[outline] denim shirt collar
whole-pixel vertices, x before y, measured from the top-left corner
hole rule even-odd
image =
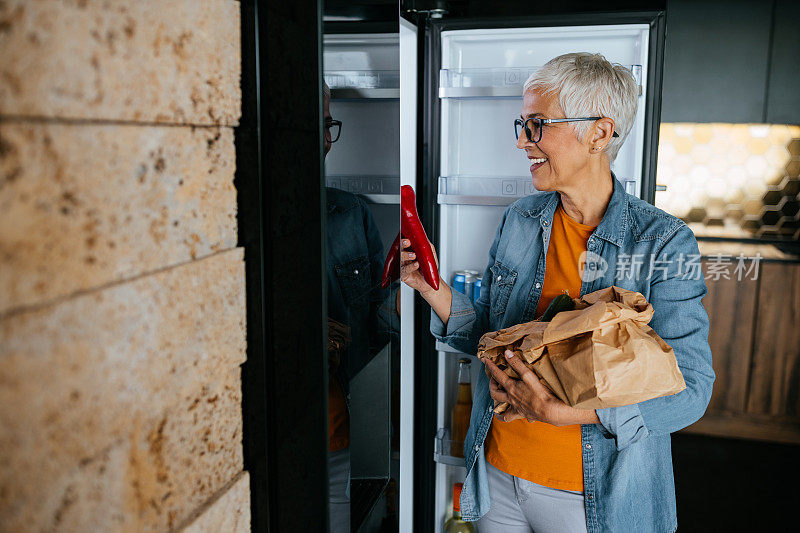
[[[623,245],[629,219],[627,194],[622,185],[612,171],[613,187],[612,196],[600,223],[595,230],[594,235],[619,247]],[[531,217],[540,217],[541,221],[548,221],[545,225],[551,224],[560,198],[558,192],[551,192],[548,199],[530,210],[524,212],[523,215]]]

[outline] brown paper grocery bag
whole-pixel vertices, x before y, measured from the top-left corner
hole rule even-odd
[[[613,286],[583,296],[575,301],[576,310],[557,313],[550,322],[533,321],[483,335],[479,344],[478,357],[488,357],[511,377],[517,379],[517,375],[508,365],[503,354],[505,349],[513,350],[555,395],[573,407],[591,409],[622,406],[676,393],[686,388],[672,348],[647,325],[655,311],[640,293]],[[508,405],[499,404],[495,411],[502,412]]]

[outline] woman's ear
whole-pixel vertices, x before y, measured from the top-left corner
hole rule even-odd
[[[604,148],[611,142],[615,129],[615,124],[614,120],[608,117],[603,117],[595,122],[594,134],[592,140],[592,144]]]

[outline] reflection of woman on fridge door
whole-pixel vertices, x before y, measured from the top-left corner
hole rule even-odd
[[[677,521],[669,435],[701,418],[708,403],[714,379],[708,342],[708,318],[701,301],[707,290],[703,279],[688,279],[679,272],[678,254],[699,254],[695,235],[682,221],[625,192],[609,168],[633,126],[639,90],[629,71],[597,54],[577,53],[556,57],[531,75],[524,87],[522,113],[515,121],[517,145],[528,156],[533,184],[542,193],[522,198],[506,208],[490,249],[481,297],[474,303],[442,281],[435,291],[421,277],[413,255],[403,251],[401,280],[421,293],[431,306],[431,331],[436,338],[463,352],[475,354],[481,335],[540,317],[552,299],[565,290],[574,297],[614,285],[642,293],[656,310],[649,326],[672,347],[688,388],[680,393],[622,407],[592,410],[571,408],[553,395],[507,350],[508,362],[524,379],[513,382],[489,361],[476,386],[470,425],[464,445],[467,473],[460,501],[463,519],[479,522],[480,532],[675,531]],[[639,276],[617,278],[617,260],[624,255],[673,259],[658,276],[649,276],[645,267]],[[579,263],[591,256],[607,269],[579,269]],[[500,415],[493,415],[494,402],[509,402],[510,408]]]

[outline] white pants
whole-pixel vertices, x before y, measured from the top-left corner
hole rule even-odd
[[[349,448],[345,448],[328,454],[329,482],[329,520],[331,533],[350,533],[350,502],[349,479],[350,463]]]
[[[583,492],[553,489],[504,473],[487,462],[490,500],[490,510],[477,523],[477,529],[482,533],[568,533],[579,533],[587,531]]]

